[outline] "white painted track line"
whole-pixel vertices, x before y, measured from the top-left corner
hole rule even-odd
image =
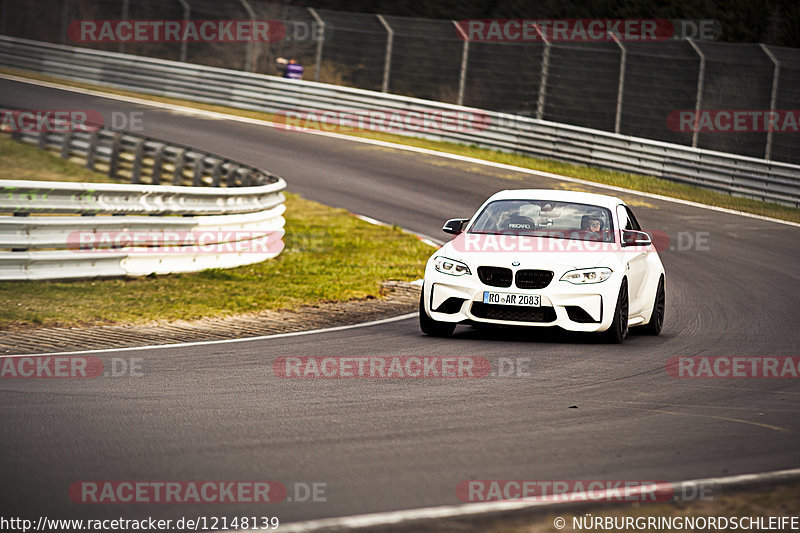
[[[35,353],[10,355],[1,355],[0,359],[28,357],[57,356],[84,354],[94,354],[123,352],[145,350],[179,348],[257,341],[333,332],[390,323],[409,319],[418,316],[416,312],[388,318],[356,324],[310,330],[241,338],[166,344],[140,346],[64,352]]]

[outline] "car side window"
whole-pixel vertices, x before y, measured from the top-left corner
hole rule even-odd
[[[619,229],[624,230],[631,229],[629,219],[627,212],[622,205],[617,205],[617,213],[619,220]]]
[[[641,231],[641,227],[638,221],[633,213],[629,207],[624,206],[626,212],[628,216],[628,223],[630,227],[625,229],[630,229],[634,230]]]
[[[634,230],[641,231],[641,227],[632,212],[628,207],[623,205],[619,205],[617,209],[619,220],[620,226],[622,230]]]

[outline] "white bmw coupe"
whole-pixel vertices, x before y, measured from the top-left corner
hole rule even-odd
[[[569,331],[602,333],[611,342],[621,343],[632,326],[640,327],[642,331],[658,336],[663,326],[665,306],[665,271],[649,235],[643,231],[630,207],[617,197],[572,191],[531,189],[501,191],[490,197],[471,219],[450,219],[442,230],[456,236],[431,256],[426,266],[419,313],[420,325],[424,333],[435,336],[451,336],[458,324],[490,324],[512,326],[559,327]]]

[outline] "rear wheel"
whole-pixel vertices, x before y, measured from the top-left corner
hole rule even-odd
[[[454,332],[456,325],[455,323],[450,323],[437,321],[429,317],[424,308],[424,286],[420,296],[419,311],[419,321],[422,332],[430,336],[439,337],[450,337]]]
[[[629,307],[627,279],[623,279],[618,298],[612,323],[610,327],[605,333],[606,341],[613,343],[620,343],[624,340],[628,333],[628,315]]]
[[[651,335],[659,335],[663,327],[665,310],[665,281],[663,276],[661,276],[656,293],[652,315],[649,322],[641,328],[642,332]]]

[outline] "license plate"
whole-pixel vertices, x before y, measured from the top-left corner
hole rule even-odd
[[[541,307],[541,299],[540,295],[517,294],[511,293],[502,293],[485,291],[483,294],[483,303],[487,304],[510,305],[516,306]]]

